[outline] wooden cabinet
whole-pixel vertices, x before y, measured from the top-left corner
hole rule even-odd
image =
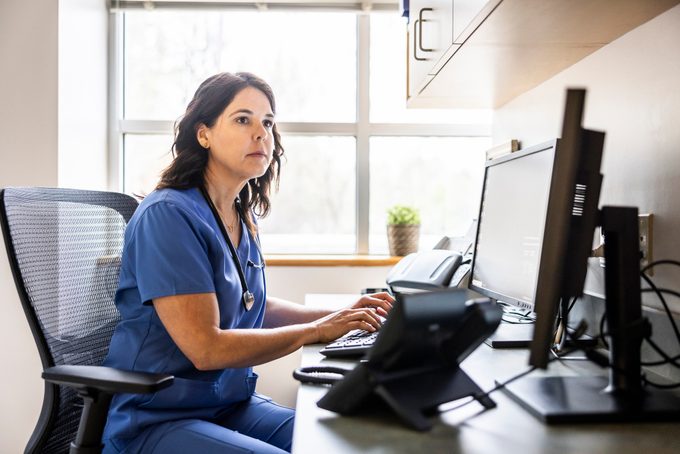
[[[409,24],[407,34],[408,43],[407,68],[407,97],[409,107],[447,107],[449,103],[441,93],[435,93],[431,95],[422,94],[422,90],[429,84],[463,43],[481,23],[483,19],[502,0],[415,0],[410,3]]]
[[[483,18],[481,14],[482,10],[490,11],[491,7],[497,5],[498,1],[480,0],[453,0],[453,22],[452,26],[453,38],[453,43],[462,44],[466,38],[470,36],[474,29],[480,24],[474,19],[479,15]]]
[[[449,0],[449,6],[433,1],[422,0],[412,4],[409,29],[408,80],[408,107],[495,108],[529,90],[629,31],[678,4],[680,0],[549,0]],[[425,49],[432,48],[432,52],[422,52],[418,46],[422,43]],[[443,38],[450,31],[449,45]]]
[[[453,23],[452,0],[414,0],[410,5],[408,36],[408,59],[409,75],[408,80],[416,84],[409,87],[409,95],[411,95],[429,79],[427,75],[434,74],[433,69],[435,65],[449,48],[453,41]]]

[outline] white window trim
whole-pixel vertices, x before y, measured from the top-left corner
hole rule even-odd
[[[356,254],[365,255],[369,254],[369,193],[370,181],[369,168],[370,138],[376,136],[473,137],[487,137],[491,135],[491,124],[428,124],[406,123],[370,123],[369,87],[370,77],[369,71],[370,61],[370,14],[357,14],[357,76],[356,123],[304,122],[277,122],[277,127],[282,134],[306,135],[351,136],[356,137],[356,220]],[[124,18],[122,14],[113,9],[110,15],[110,37],[109,44],[110,66],[109,75],[111,82],[109,86],[109,190],[119,191],[123,189],[124,175],[124,134],[172,134],[174,123],[169,121],[122,119],[124,110]]]

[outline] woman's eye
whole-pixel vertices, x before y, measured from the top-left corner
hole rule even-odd
[[[273,121],[269,120],[264,120],[263,123],[264,126],[269,129],[273,127],[274,123]]]
[[[236,120],[237,123],[242,124],[247,124],[248,122],[248,117],[237,117]]]

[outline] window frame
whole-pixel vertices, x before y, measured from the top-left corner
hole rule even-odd
[[[408,123],[378,123],[370,121],[370,12],[358,11],[356,15],[357,51],[356,121],[349,123],[313,122],[276,122],[281,134],[340,136],[354,136],[356,140],[356,243],[354,255],[369,255],[369,198],[370,176],[369,172],[370,140],[372,136],[459,137],[491,137],[491,124],[430,124]],[[124,118],[124,19],[124,9],[111,10],[109,33],[109,116],[108,185],[110,190],[121,192],[124,188],[124,162],[125,158],[124,141],[126,134],[173,134],[173,121],[130,119]],[[306,5],[311,9],[319,9],[319,5]]]

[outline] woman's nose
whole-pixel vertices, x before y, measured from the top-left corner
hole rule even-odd
[[[268,135],[267,129],[263,126],[261,125],[256,129],[255,134],[255,140],[258,141],[262,141],[266,139]]]

